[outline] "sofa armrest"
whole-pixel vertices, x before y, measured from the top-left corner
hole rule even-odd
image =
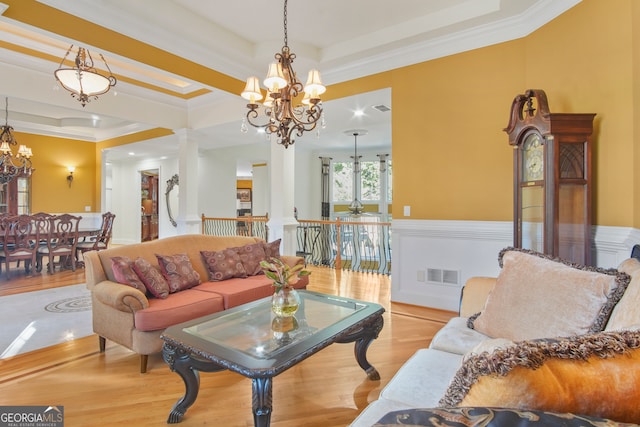
[[[487,298],[490,292],[493,288],[496,282],[496,277],[484,277],[476,276],[468,279],[462,290],[459,313],[461,317],[469,317],[479,312],[483,309]]]
[[[95,286],[92,291],[96,299],[102,303],[122,312],[134,313],[138,310],[149,307],[149,303],[147,297],[140,291],[132,287],[113,282],[107,280],[100,283]]]

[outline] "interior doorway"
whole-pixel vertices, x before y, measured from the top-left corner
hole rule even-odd
[[[158,198],[159,192],[158,188],[159,180],[158,175],[160,174],[158,169],[141,171],[141,241],[146,241],[158,239]]]

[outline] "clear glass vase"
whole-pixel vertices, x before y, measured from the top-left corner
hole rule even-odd
[[[272,297],[272,310],[277,317],[290,317],[294,315],[300,306],[301,300],[297,291],[290,287],[283,287],[280,289],[275,291]]]

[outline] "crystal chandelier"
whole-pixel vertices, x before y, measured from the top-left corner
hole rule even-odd
[[[275,54],[276,62],[269,64],[267,76],[263,83],[267,89],[267,94],[263,104],[266,123],[260,124],[255,121],[259,116],[259,102],[263,97],[257,76],[249,77],[241,96],[248,101],[246,119],[243,119],[242,131],[246,132],[246,122],[257,128],[262,128],[267,135],[275,133],[279,138],[277,142],[287,148],[295,142],[293,138],[294,134],[301,138],[305,131],[311,131],[315,129],[318,121],[323,119],[323,113],[320,96],[326,90],[321,81],[319,70],[311,70],[308,75],[308,80],[304,87],[297,77],[292,65],[296,55],[290,49],[288,45],[287,26],[287,0],[284,1],[284,45],[281,52]],[[299,105],[294,105],[296,97],[304,91],[304,96]]]
[[[31,160],[32,150],[24,145],[19,145],[18,151],[14,158],[12,151],[12,146],[18,145],[12,133],[14,129],[8,123],[8,98],[5,98],[5,125],[1,127],[0,140],[0,184],[11,182],[16,176],[30,176],[33,170]]]
[[[83,107],[92,99],[97,100],[98,96],[108,92],[112,86],[116,86],[117,80],[113,75],[104,57],[100,53],[100,57],[109,73],[108,77],[101,74],[94,68],[93,58],[86,48],[78,47],[74,68],[64,67],[64,63],[74,46],[71,45],[61,62],[58,69],[54,73],[55,78],[62,87],[70,92],[72,97],[77,98]]]

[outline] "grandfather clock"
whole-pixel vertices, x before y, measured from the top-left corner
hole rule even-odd
[[[537,89],[531,89],[515,97],[512,105],[508,127],[503,130],[509,135],[509,144],[514,147],[514,246],[537,251],[580,264],[591,265],[591,138],[595,113],[550,113],[545,91]]]

